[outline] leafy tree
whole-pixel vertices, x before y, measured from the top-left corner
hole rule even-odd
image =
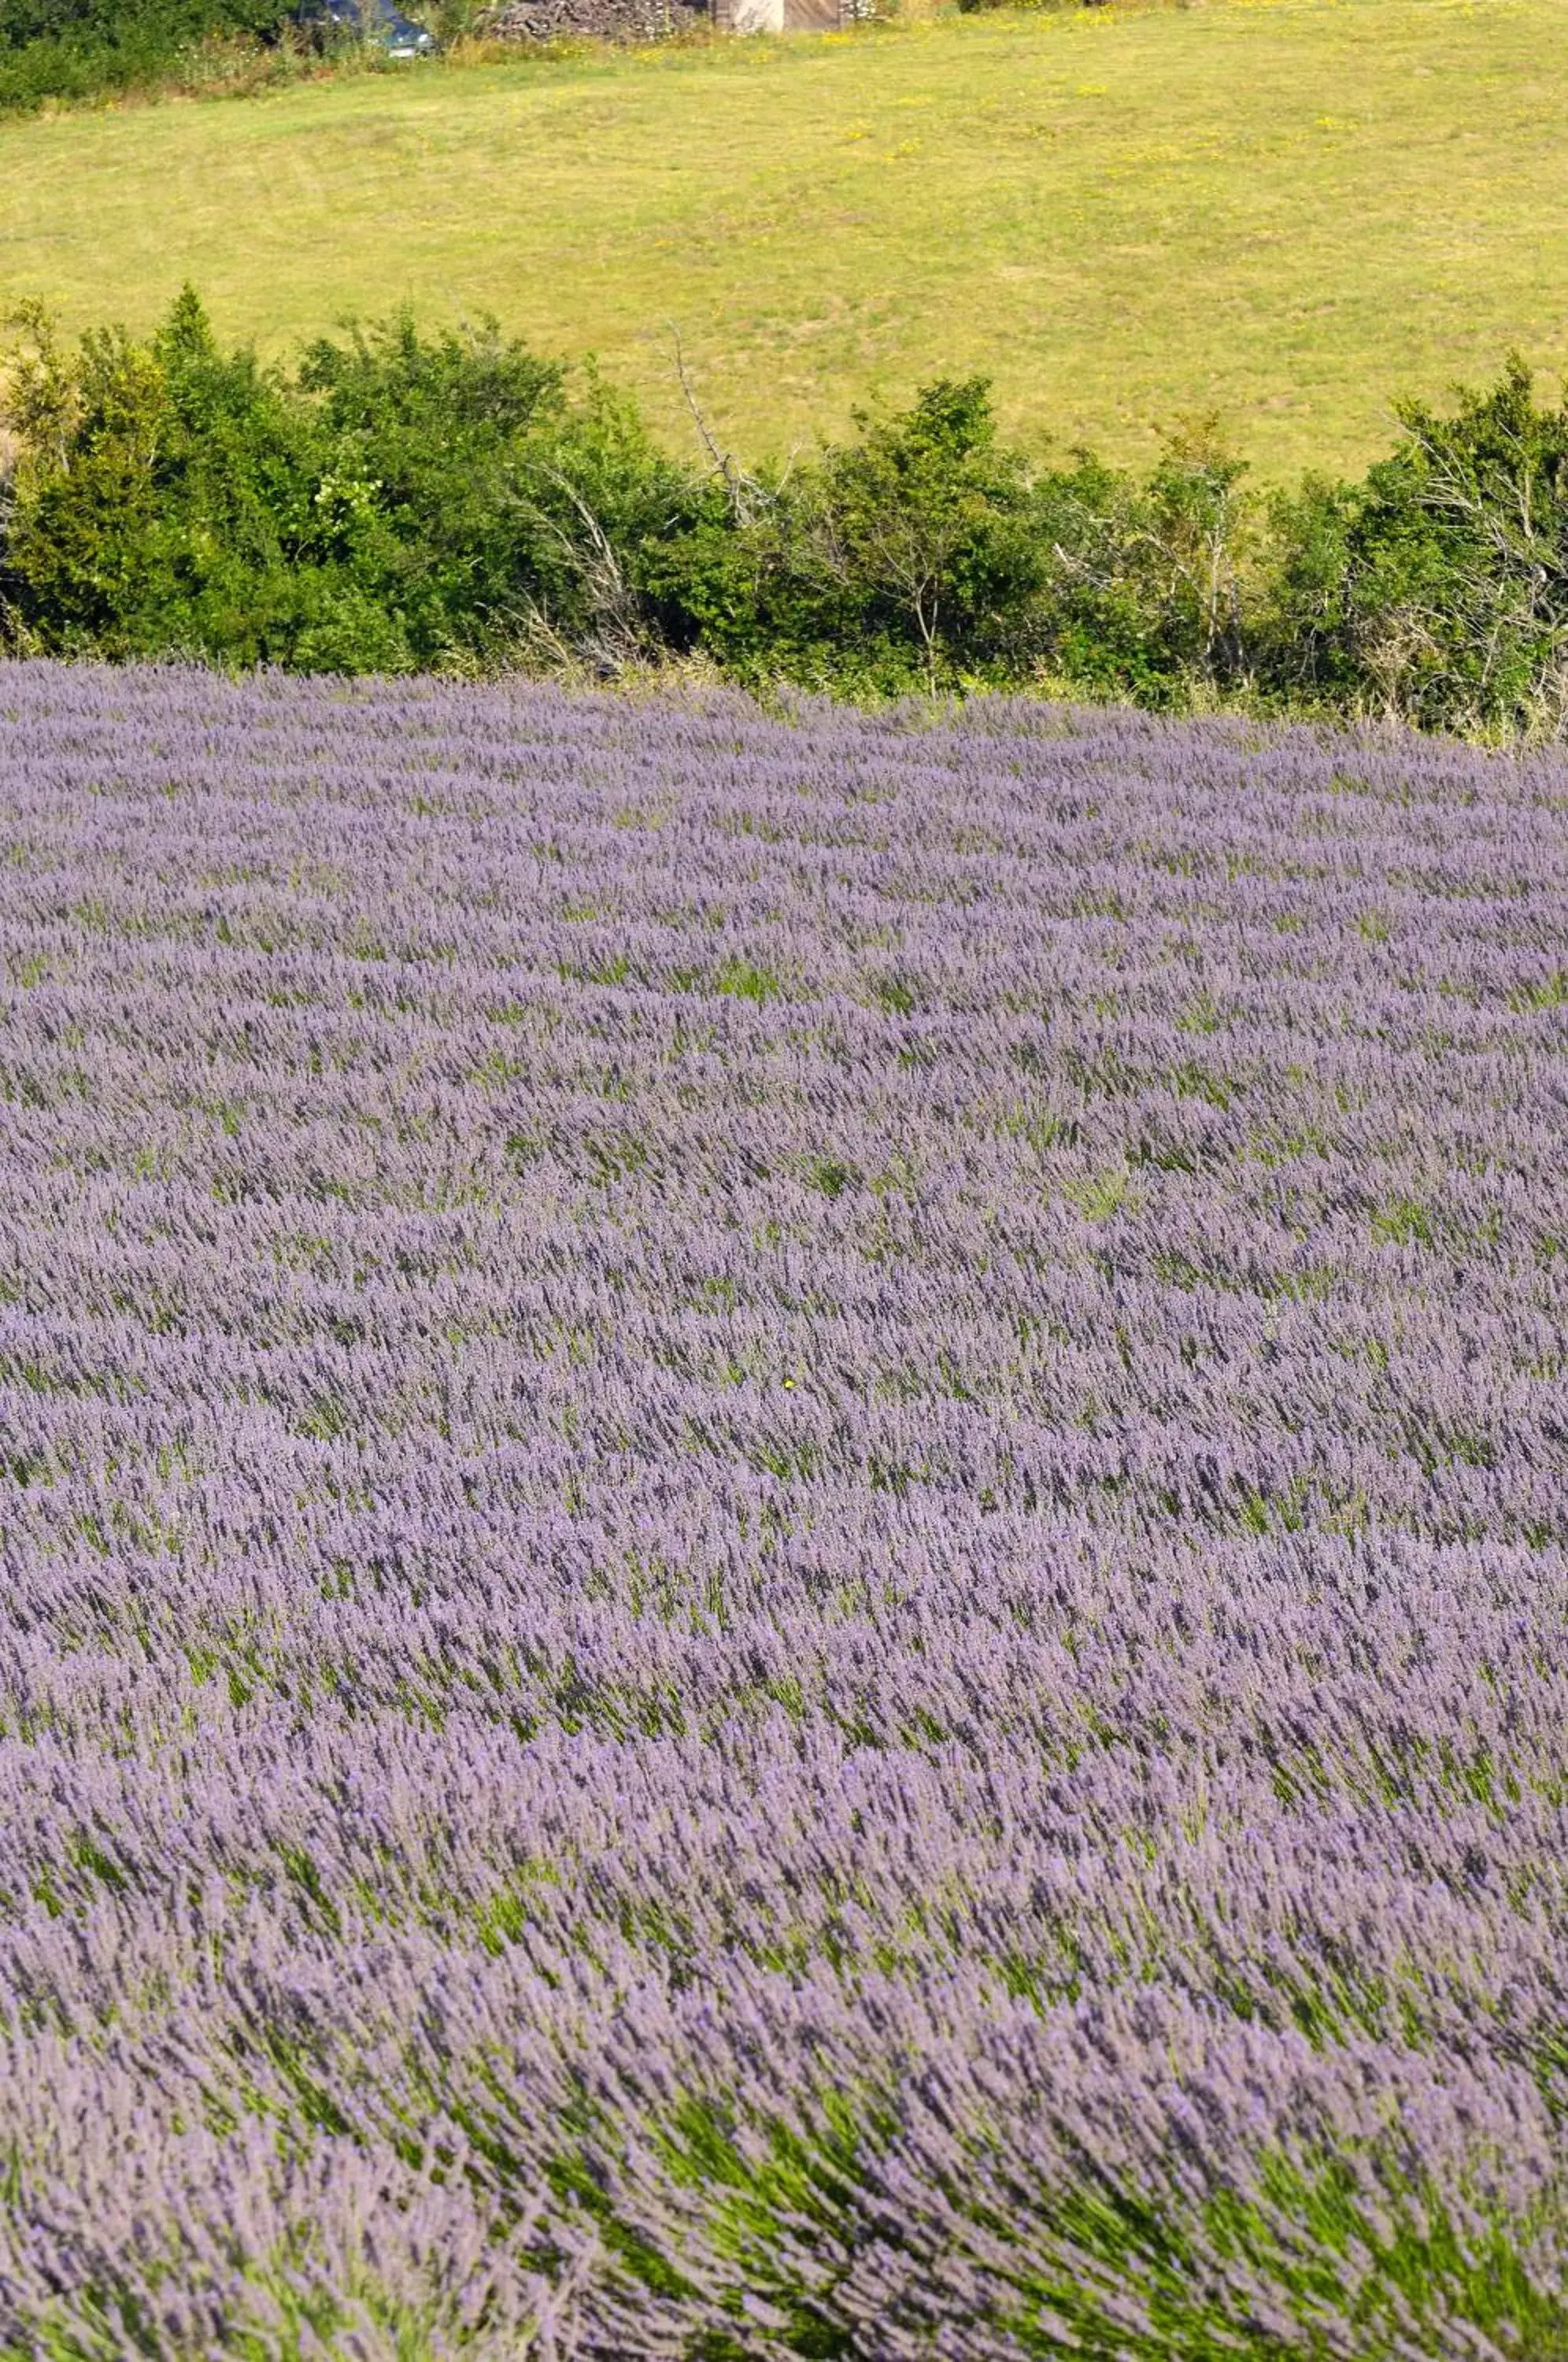
[[[1482,392],[1461,391],[1455,413],[1446,418],[1411,402],[1398,408],[1406,437],[1393,457],[1374,466],[1349,540],[1353,628],[1358,661],[1394,709],[1419,721],[1527,721],[1543,698],[1562,697],[1568,650],[1568,411],[1536,406],[1530,373],[1516,354],[1495,386]]]
[[[1299,675],[1342,701],[1363,702],[1429,727],[1561,726],[1568,709],[1568,409],[1537,406],[1530,371],[1513,355],[1495,386],[1481,392],[1461,389],[1450,415],[1410,401],[1397,406],[1403,439],[1355,488],[1315,485],[1279,511],[1272,633],[1276,677]]]
[[[1198,683],[1211,690],[1239,685],[1247,676],[1249,659],[1245,622],[1253,512],[1241,487],[1245,467],[1228,451],[1212,420],[1202,420],[1167,437],[1162,458],[1144,483],[1082,452],[1071,468],[1048,473],[1036,489],[1035,532],[1048,553],[1037,628],[1051,672],[1072,685],[1160,706],[1187,702]]]
[[[516,608],[520,571],[519,451],[542,425],[557,421],[563,404],[563,371],[502,338],[493,322],[423,339],[408,313],[381,325],[350,330],[345,341],[317,340],[306,352],[297,379],[296,408],[307,415],[324,453],[324,472],[313,496],[320,528],[319,557],[348,567],[366,594],[397,615],[414,657],[432,662],[458,642],[503,631]]]
[[[639,562],[641,577],[676,644],[703,644],[745,679],[778,674],[823,687],[928,688],[1017,669],[1040,557],[1029,522],[1029,480],[1021,455],[999,444],[985,380],[942,381],[921,390],[910,410],[881,420],[858,413],[859,440],[828,448],[812,464],[749,478],[722,462],[705,487],[689,495],[679,527]]]
[[[876,636],[912,646],[925,685],[933,692],[943,679],[979,669],[1007,641],[1010,621],[1028,602],[1038,580],[1038,552],[1027,526],[1028,484],[1020,455],[999,444],[986,380],[940,381],[922,390],[909,412],[880,423],[856,413],[860,441],[828,453],[800,502],[795,551],[802,573],[857,610],[856,624]]]
[[[90,333],[68,363],[47,321],[34,312],[8,416],[23,440],[5,557],[11,600],[44,646],[128,657],[185,652],[240,662],[288,661],[312,609],[308,564],[320,534],[311,498],[323,469],[313,438],[279,378],[262,370],[249,353],[220,354],[196,298],[186,290],[154,338],[143,346],[117,329]]]

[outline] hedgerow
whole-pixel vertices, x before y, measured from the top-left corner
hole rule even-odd
[[[166,83],[206,44],[275,45],[292,28],[293,0],[0,0],[0,110],[32,108],[46,101],[80,101]]]
[[[1264,709],[1385,714],[1431,727],[1554,734],[1568,712],[1568,413],[1540,405],[1521,361],[1445,412],[1407,403],[1397,447],[1357,482],[1316,481],[1264,500],[1211,425],[1189,425],[1143,476],[1082,454],[1038,462],[999,435],[984,380],[938,381],[901,413],[860,415],[854,439],[753,472],[712,446],[710,465],[678,464],[657,447],[630,401],[591,375],[579,383],[490,325],[425,334],[407,315],[315,342],[286,367],[221,348],[189,289],[150,340],[102,329],[68,350],[35,306],[10,364],[5,413],[17,445],[0,544],[0,599],[14,647],[125,658],[172,656],[345,673],[550,665],[609,672],[696,654],[742,685],[783,681],[849,695],[1043,687],[1173,709],[1236,699]]]

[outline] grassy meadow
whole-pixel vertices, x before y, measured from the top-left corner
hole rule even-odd
[[[1357,463],[1386,444],[1390,397],[1488,374],[1511,343],[1548,372],[1568,361],[1568,15],[1555,0],[1267,0],[1263,4],[943,18],[832,38],[367,76],[284,89],[257,100],[125,107],[7,123],[0,131],[0,303],[42,294],[72,327],[112,315],[146,328],[187,276],[203,289],[219,330],[278,350],[304,334],[407,300],[427,319],[488,309],[550,350],[596,355],[670,436],[690,437],[671,355],[676,325],[708,414],[738,450],[756,455],[841,428],[856,402],[898,398],[938,370],[989,371],[1008,429],[1144,458],[1161,422],[1217,409],[1264,476]]]

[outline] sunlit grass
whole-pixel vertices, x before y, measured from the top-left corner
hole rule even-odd
[[[281,90],[261,98],[63,116],[0,127],[0,302],[42,293],[76,326],[109,315],[146,327],[187,275],[208,294],[218,328],[275,348],[340,317],[410,301],[428,318],[486,309],[548,348],[598,356],[673,437],[691,436],[672,357],[677,327],[702,402],[721,432],[749,455],[841,427],[856,401],[899,396],[940,370],[993,372],[1007,425],[1136,457],[1179,414],[1217,407],[1265,474],[1361,460],[1387,438],[1390,397],[1487,373],[1511,343],[1545,369],[1568,359],[1568,16],[1555,0],[1268,0],[1264,3],[942,19],[820,39],[722,44],[659,56],[414,71]]]

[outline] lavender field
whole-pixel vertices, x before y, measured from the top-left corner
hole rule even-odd
[[[953,723],[415,684],[365,686],[0,668],[0,2351],[8,2356],[960,2362],[1065,2355],[1186,2362],[1551,2362],[1568,2335],[1568,762],[999,702]]]

